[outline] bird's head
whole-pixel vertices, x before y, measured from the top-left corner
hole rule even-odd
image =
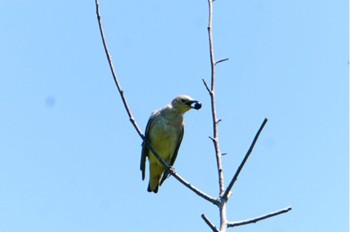
[[[190,97],[186,95],[181,95],[176,97],[175,97],[171,103],[172,107],[173,107],[179,111],[179,112],[184,113],[193,108],[194,109],[199,110],[202,106],[202,105],[199,101],[195,100]]]

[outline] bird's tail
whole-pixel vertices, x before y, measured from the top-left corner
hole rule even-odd
[[[159,185],[158,185],[152,190],[150,186],[150,185],[149,183],[147,190],[148,192],[152,192],[157,193],[158,191]]]

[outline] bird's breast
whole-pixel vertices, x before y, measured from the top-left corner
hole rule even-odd
[[[181,129],[181,125],[175,125],[166,120],[162,119],[161,119],[156,122],[155,122],[151,131],[150,132],[150,139],[153,146],[156,150],[164,156],[172,156],[173,153],[179,140],[180,131]]]

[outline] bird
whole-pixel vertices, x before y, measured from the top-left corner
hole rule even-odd
[[[146,157],[148,157],[149,165],[149,182],[147,191],[157,193],[159,187],[165,180],[169,176],[169,172],[155,156],[148,146],[147,142],[168,165],[173,166],[177,156],[184,134],[184,125],[183,114],[192,109],[198,110],[203,106],[200,102],[191,98],[190,96],[184,95],[179,95],[163,108],[156,110],[151,114],[146,127],[144,140],[142,144],[140,167],[142,174],[142,180],[145,180]]]

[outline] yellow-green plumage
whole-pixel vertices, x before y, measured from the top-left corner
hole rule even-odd
[[[153,112],[147,124],[145,133],[146,139],[151,145],[152,147],[162,158],[166,162],[171,166],[174,164],[184,133],[184,127],[183,114],[192,108],[200,109],[201,105],[200,103],[187,96],[183,95],[175,98],[172,102],[161,109]],[[153,154],[145,143],[143,143],[140,168],[142,172],[142,178],[144,181],[145,175],[145,168],[146,156],[149,160],[149,165],[150,179],[147,191],[157,193],[159,187],[164,181],[168,177],[169,173]],[[190,106],[195,102],[195,106]]]

